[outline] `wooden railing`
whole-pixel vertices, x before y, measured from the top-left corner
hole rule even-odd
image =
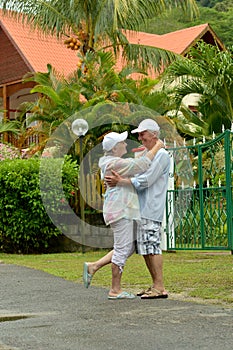
[[[98,210],[102,210],[103,202],[104,186],[103,182],[100,178],[99,173],[95,173],[97,174],[88,174],[87,173],[85,182],[86,180],[85,190],[83,194],[85,202],[87,203],[87,205],[94,209]]]

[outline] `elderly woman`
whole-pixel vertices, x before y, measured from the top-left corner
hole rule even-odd
[[[121,289],[121,279],[124,266],[128,257],[132,255],[135,249],[135,243],[133,226],[135,220],[140,220],[139,202],[137,194],[133,186],[118,186],[111,188],[107,186],[104,199],[103,214],[106,225],[110,225],[114,236],[114,249],[99,261],[91,263],[84,263],[84,268],[83,277],[85,288],[89,287],[93,275],[98,269],[111,261],[112,265],[112,284],[108,295],[108,299],[132,299],[136,296]],[[127,152],[125,139],[126,140],[128,135],[127,131],[120,134],[115,132],[111,132],[104,136],[102,144],[104,152],[104,156],[100,158],[99,163],[102,179],[107,175],[111,174],[112,169],[124,177],[128,177],[145,172],[149,167],[153,158],[159,149],[164,146],[160,139],[156,144],[146,155],[139,158],[121,158]]]

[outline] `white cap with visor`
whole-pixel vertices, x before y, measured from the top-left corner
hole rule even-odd
[[[154,131],[159,132],[160,130],[160,128],[158,124],[152,119],[145,119],[139,124],[138,128],[135,129],[130,132],[133,133],[139,133],[147,130],[150,131]]]
[[[126,140],[128,136],[128,132],[126,131],[122,133],[111,132],[105,135],[103,140],[102,142],[103,150],[108,152],[108,151],[112,150],[114,146],[118,143]]]

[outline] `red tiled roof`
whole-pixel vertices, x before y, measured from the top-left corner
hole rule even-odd
[[[32,31],[29,26],[16,21],[15,19],[4,16],[0,13],[0,26],[8,37],[11,42],[21,56],[28,68],[28,71],[35,71],[46,72],[48,63],[52,65],[56,70],[66,76],[76,70],[78,61],[77,52],[66,48],[63,41],[51,36],[46,36],[36,31]],[[137,32],[127,31],[128,40],[132,43],[138,43],[156,47],[171,51],[175,53],[184,55],[202,36],[209,32],[211,37],[213,37],[222,48],[223,46],[208,24],[202,24],[197,26],[184,29],[161,35],[152,34],[141,32]],[[121,66],[121,62],[118,62],[117,67]]]
[[[171,51],[175,53],[184,55],[198,40],[202,38],[204,34],[208,31],[214,36],[217,42],[223,47],[216,35],[211,28],[208,23],[207,23],[192,27],[161,35],[152,34],[141,32],[135,33],[129,31],[127,35],[130,43],[152,46],[160,48]]]
[[[225,47],[216,35],[208,23],[207,23],[192,27],[161,35],[141,32],[126,31],[126,35],[128,39],[131,44],[140,44],[148,46],[156,47],[162,49],[170,51],[177,54],[184,55],[201,39],[208,43],[215,45],[217,44],[222,51]],[[149,74],[152,79],[158,77],[161,72],[156,72],[150,69]],[[121,70],[124,64],[121,59],[117,63],[117,69]],[[130,76],[135,79],[139,79],[142,75],[135,73]]]
[[[47,72],[47,63],[51,64],[56,70],[66,76],[73,72],[77,67],[78,58],[77,57],[77,51],[74,51],[67,49],[62,40],[58,41],[57,38],[50,36],[46,36],[36,31],[31,31],[30,26],[21,23],[12,18],[0,15],[0,26],[16,49],[20,54],[23,60],[28,67],[28,71],[34,71]]]

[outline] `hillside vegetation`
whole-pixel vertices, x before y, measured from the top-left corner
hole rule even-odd
[[[232,25],[233,21],[233,4],[232,0],[219,1],[213,0],[210,1],[206,0],[196,1],[199,3],[200,15],[198,19],[191,20],[183,15],[180,10],[174,10],[170,13],[167,13],[160,18],[156,17],[156,18],[150,20],[147,27],[142,27],[141,30],[151,33],[158,34],[163,34],[174,31],[194,26],[205,23],[209,23],[211,27],[226,47],[231,48],[233,47],[233,29]]]

